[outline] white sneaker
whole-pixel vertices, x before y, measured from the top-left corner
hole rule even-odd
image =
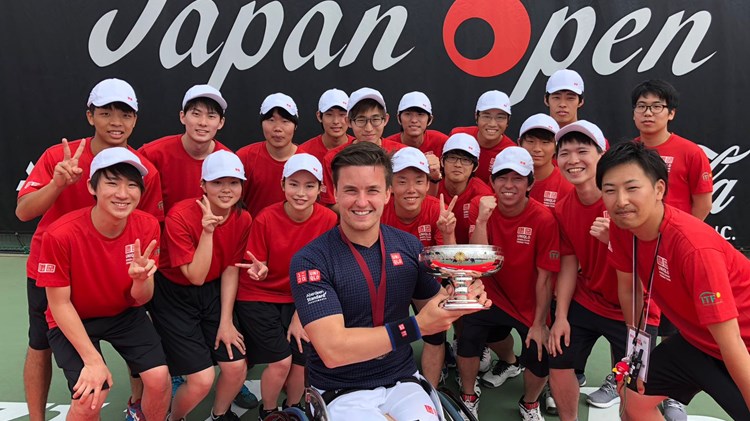
[[[478,395],[474,396],[466,395],[462,393],[460,396],[463,403],[475,418],[479,420],[478,414],[479,404],[480,399]],[[465,418],[467,421],[469,420]]]
[[[482,390],[479,383],[478,379],[475,379],[474,386],[474,393],[478,396],[482,395]],[[463,393],[462,384],[461,379],[459,374],[457,374],[456,377],[456,381],[458,385],[458,387],[459,393]]]
[[[557,415],[558,413],[556,403],[552,396],[550,388],[548,382],[544,388],[542,395],[545,406],[545,412],[551,415]]]
[[[480,359],[479,372],[482,373],[488,372],[491,368],[492,361],[490,349],[488,347],[484,347],[481,358]]]
[[[519,402],[519,409],[522,421],[544,421],[544,418],[541,413],[539,404],[535,407],[531,409],[526,408],[523,403]]]
[[[662,402],[664,416],[666,421],[687,421],[687,416],[685,408],[683,404],[673,399],[668,398]]]
[[[614,374],[610,373],[606,378],[602,386],[597,390],[588,395],[587,400],[589,404],[598,408],[608,408],[616,404],[620,403],[620,397],[616,389],[616,385],[614,377]]]
[[[482,383],[488,387],[493,388],[499,387],[508,379],[518,376],[523,370],[518,361],[514,364],[509,364],[503,360],[498,360],[492,370],[485,373],[481,376]]]

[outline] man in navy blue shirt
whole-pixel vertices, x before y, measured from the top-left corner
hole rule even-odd
[[[332,169],[336,200],[340,210],[340,225],[314,240],[294,256],[290,270],[290,281],[299,317],[313,345],[308,364],[310,383],[330,399],[328,409],[332,419],[354,419],[437,420],[437,413],[428,395],[414,380],[418,374],[410,344],[422,336],[446,331],[455,319],[477,310],[447,311],[440,305],[448,296],[436,280],[421,267],[417,259],[422,248],[418,239],[411,234],[380,224],[380,217],[389,198],[392,175],[391,161],[382,149],[373,144],[363,142],[345,148],[333,160]],[[480,282],[473,282],[469,293],[487,306],[491,305]],[[417,316],[409,316],[409,305],[413,300],[421,310]]]

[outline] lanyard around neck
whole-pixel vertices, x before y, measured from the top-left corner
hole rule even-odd
[[[342,240],[347,244],[362,272],[367,282],[371,303],[372,310],[373,326],[380,326],[384,324],[385,303],[386,293],[386,262],[384,240],[381,230],[379,233],[379,237],[381,256],[381,264],[380,281],[377,290],[370,270],[362,256],[352,243],[346,236],[340,226],[339,228]]]
[[[644,306],[639,317],[638,323],[635,327],[637,334],[640,330],[640,327],[643,322],[644,318],[646,318],[650,309],[652,288],[661,240],[661,231],[658,235],[656,247],[649,275],[649,278],[646,290],[646,295],[644,295]],[[638,276],[638,263],[638,242],[637,237],[633,234],[633,267],[632,271],[633,289],[633,293],[635,297],[636,288],[641,287]],[[636,306],[634,297],[632,309],[633,321],[635,321]]]

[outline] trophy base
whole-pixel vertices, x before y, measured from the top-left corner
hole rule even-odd
[[[444,306],[445,309],[450,310],[482,309],[488,309],[483,305],[477,301],[459,300],[447,300]]]

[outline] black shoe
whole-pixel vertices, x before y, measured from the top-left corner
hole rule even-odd
[[[240,421],[240,417],[230,410],[229,409],[226,413],[217,416],[213,414],[213,411],[211,414],[211,420],[218,421]]]
[[[277,410],[277,408],[275,408],[271,410],[265,410],[262,404],[258,408],[258,420],[260,421],[264,421],[266,417],[267,417]]]

